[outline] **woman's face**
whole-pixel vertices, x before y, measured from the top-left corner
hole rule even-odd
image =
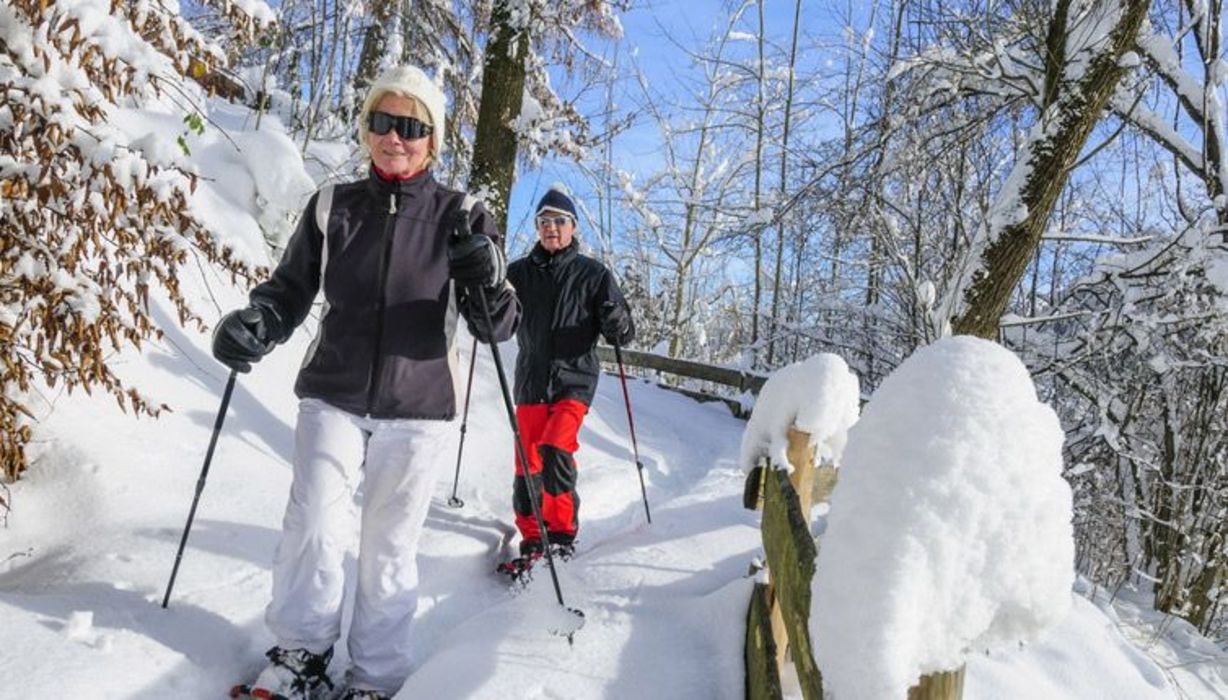
[[[381,171],[392,176],[402,177],[411,175],[424,169],[430,152],[432,138],[425,136],[415,139],[402,139],[394,128],[382,136],[371,131],[367,131],[367,144],[373,164]],[[383,112],[395,116],[408,116],[426,120],[426,116],[415,100],[391,93],[383,96],[376,104],[373,111]]]

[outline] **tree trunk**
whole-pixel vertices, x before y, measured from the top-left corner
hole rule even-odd
[[[752,314],[752,333],[751,342],[754,347],[752,368],[760,368],[762,355],[758,346],[760,338],[760,311],[762,304],[763,252],[763,225],[758,222],[758,212],[762,205],[761,196],[763,161],[763,144],[765,125],[765,115],[764,32],[764,0],[759,0],[757,4],[758,14],[758,65],[757,74],[755,163],[753,202],[755,226],[753,231],[754,259],[754,276]]]
[[[371,22],[366,28],[358,64],[353,80],[354,91],[358,100],[364,99],[367,87],[374,82],[381,58],[386,54],[389,26],[398,0],[370,0]],[[355,105],[356,111],[361,107],[360,103]]]
[[[780,201],[784,202],[788,176],[788,153],[794,93],[795,71],[801,8],[801,0],[796,0],[795,6],[784,109],[780,159]],[[785,225],[783,217],[777,220],[777,239],[770,320],[772,332],[768,346],[767,363],[769,367],[775,366],[776,356],[776,340],[779,335],[783,260],[784,255]]]
[[[1049,51],[1044,110],[1016,162],[1008,183],[1022,176],[1021,186],[1004,188],[991,211],[1009,214],[1015,207],[1014,197],[1026,211],[1022,220],[1007,224],[989,220],[981,233],[989,238],[962,290],[965,309],[952,323],[953,332],[996,340],[999,321],[1014,290],[1035,253],[1051,213],[1078,156],[1127,68],[1118,65],[1123,53],[1132,48],[1150,4],[1149,0],[1123,0],[1117,21],[1104,46],[1096,48],[1085,72],[1070,82],[1060,77],[1068,67],[1066,52]],[[1049,46],[1060,40],[1064,47],[1070,38],[1065,15],[1070,0],[1061,0],[1055,9],[1049,32]]]
[[[496,0],[492,11],[491,30],[484,58],[481,96],[473,150],[473,168],[470,179],[470,189],[482,197],[495,219],[500,233],[507,239],[507,211],[510,192],[514,177],[518,148],[518,138],[511,125],[520,116],[526,80],[526,60],[530,49],[528,32],[512,24],[511,0]]]

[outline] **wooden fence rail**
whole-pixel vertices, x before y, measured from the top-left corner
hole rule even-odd
[[[722,367],[623,348],[621,352],[625,364],[629,367],[645,369],[689,379],[710,382],[729,387],[739,394],[749,392],[756,395],[768,378],[764,375],[749,371]],[[738,399],[666,384],[661,384],[663,388],[686,395],[701,401],[720,401],[726,404],[736,416],[746,417],[748,412]],[[597,349],[598,359],[610,365],[617,363],[613,347],[599,345]]]

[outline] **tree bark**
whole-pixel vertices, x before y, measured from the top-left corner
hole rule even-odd
[[[473,167],[470,179],[470,189],[480,195],[496,220],[500,232],[507,240],[507,211],[510,192],[514,177],[519,141],[511,124],[520,116],[526,80],[526,61],[530,48],[528,32],[514,25],[508,0],[496,0],[492,11],[491,28],[483,63],[482,87],[473,153]]]
[[[795,0],[791,45],[788,66],[788,76],[785,94],[780,160],[780,201],[784,202],[788,178],[789,141],[794,97],[795,72],[801,9],[801,0]],[[775,366],[776,354],[776,339],[779,334],[782,287],[782,272],[784,251],[785,229],[784,218],[780,217],[777,222],[777,239],[770,318],[771,335],[768,346],[767,363],[769,367]]]
[[[360,100],[365,96],[367,87],[374,82],[381,57],[386,55],[389,26],[398,0],[370,0],[371,22],[366,28],[357,68],[353,80],[354,89]]]
[[[764,0],[759,0],[757,4],[758,16],[758,63],[756,79],[756,117],[755,168],[753,198],[754,218],[758,222],[758,212],[762,205],[761,194],[763,163],[763,144],[765,125],[765,110],[764,25]],[[760,311],[762,303],[763,251],[763,224],[756,223],[753,230],[754,266],[754,275],[752,313],[752,334],[751,341],[754,348],[752,368],[758,368],[761,364],[761,353],[758,347],[760,336]]]
[[[1043,111],[1032,139],[1014,169],[1027,168],[1028,172],[1017,194],[1027,214],[1020,222],[1007,224],[996,232],[992,221],[988,226],[990,238],[963,294],[966,309],[952,323],[953,332],[996,340],[999,322],[1009,300],[1037,249],[1053,208],[1090,133],[1100,119],[1122,76],[1128,69],[1119,65],[1121,56],[1133,46],[1150,4],[1149,0],[1122,0],[1120,15],[1105,47],[1097,50],[1084,73],[1072,82],[1063,82],[1059,77],[1047,82]],[[1048,44],[1053,45],[1055,34],[1069,35],[1064,1],[1058,3],[1051,21]],[[1046,75],[1061,75],[1066,65],[1052,65],[1053,60],[1065,62],[1075,59],[1064,52],[1049,51]]]

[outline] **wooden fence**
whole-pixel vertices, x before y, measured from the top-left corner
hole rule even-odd
[[[756,584],[747,614],[745,649],[746,678],[745,697],[749,700],[773,700],[782,697],[781,673],[794,672],[804,700],[821,700],[823,693],[822,677],[814,659],[809,627],[812,579],[815,572],[819,545],[810,532],[811,505],[829,500],[837,482],[837,470],[828,465],[816,466],[810,434],[789,428],[787,454],[792,473],[763,459],[748,477],[743,499],[746,508],[763,510],[762,535],[770,583]],[[961,700],[965,675],[962,668],[926,675],[908,691],[907,700]]]
[[[756,394],[766,381],[767,377],[759,373],[716,366],[623,348],[621,352],[625,366],[655,371],[658,375],[666,374],[688,379],[713,383],[731,388],[735,394],[751,393]],[[726,404],[735,416],[746,418],[750,413],[737,398],[720,395],[667,383],[658,383],[663,388],[680,393],[700,401],[720,401]],[[613,347],[599,345],[596,350],[600,360],[611,365],[617,364]]]
[[[757,584],[748,613],[745,659],[747,668],[746,697],[751,700],[782,697],[781,673],[795,671],[804,700],[819,700],[823,697],[822,678],[814,659],[809,630],[811,587],[817,556],[816,543],[810,531],[811,504],[829,497],[834,471],[818,480],[809,434],[789,428],[787,456],[793,466],[792,475],[765,460],[749,475],[744,495],[744,506],[763,510],[762,535],[770,583]],[[822,484],[824,493],[815,487]]]
[[[828,465],[816,466],[810,434],[789,428],[787,455],[792,473],[764,461],[748,477],[743,501],[746,508],[764,510],[762,533],[770,582],[755,585],[747,614],[745,649],[746,677],[745,696],[752,700],[782,698],[781,672],[795,672],[804,700],[822,700],[822,676],[815,663],[809,632],[811,585],[817,560],[818,544],[810,533],[810,516],[813,504],[829,500],[836,483],[836,469]],[[729,387],[737,394],[757,394],[768,378],[764,375],[622,348],[621,352],[625,366]],[[964,667],[926,675],[908,691],[907,700],[959,700],[963,697]],[[723,401],[737,417],[748,417],[749,412],[739,399],[659,382],[661,387],[704,401]],[[612,347],[597,346],[599,360],[615,366],[617,358]]]

